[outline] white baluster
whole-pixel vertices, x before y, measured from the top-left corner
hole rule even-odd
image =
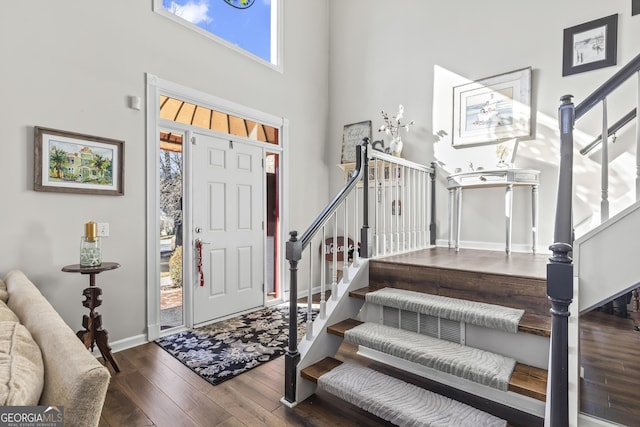
[[[313,338],[313,319],[312,315],[313,313],[312,309],[313,275],[313,260],[314,256],[313,252],[310,248],[313,247],[313,237],[309,244],[309,251],[308,249],[309,259],[309,275],[307,297],[307,309],[306,332],[306,339],[310,342]]]
[[[399,187],[400,178],[399,176],[400,172],[399,165],[394,163],[393,162],[390,166],[393,172],[393,181],[395,194],[394,198],[395,208],[395,253],[400,252],[401,248],[400,220],[400,208],[401,204],[400,195],[400,185]]]
[[[331,299],[335,301],[337,300],[337,251],[336,247],[337,243],[337,229],[338,231],[337,222],[337,209],[333,216],[334,229],[332,243],[332,274],[331,295]]]
[[[322,247],[321,256],[321,269],[320,273],[321,279],[320,305],[319,314],[320,319],[326,319],[326,255],[327,251],[326,240],[326,236],[325,225],[322,228],[322,239],[321,243]]]
[[[380,254],[380,213],[379,209],[381,202],[380,198],[381,196],[381,192],[379,184],[379,160],[375,158],[374,173],[374,185],[373,189],[374,193],[374,232],[373,230],[374,238],[375,254],[376,256]]]
[[[421,173],[422,178],[421,183],[420,197],[422,211],[420,215],[421,227],[421,243],[422,247],[427,247],[429,242],[428,237],[428,224],[426,220],[427,216],[428,208],[427,190],[428,186],[428,173],[423,171]]]
[[[352,262],[354,267],[359,267],[359,251],[358,245],[359,237],[358,235],[360,230],[358,220],[359,222],[358,197],[358,192],[357,187],[354,193],[354,233],[355,237],[354,240],[354,244],[353,261]]]
[[[349,283],[350,279],[349,275],[348,254],[349,250],[348,240],[349,242],[348,223],[348,196],[344,201],[344,216],[343,249],[343,283]]]
[[[609,219],[608,183],[608,171],[609,167],[608,150],[608,134],[607,111],[607,100],[605,97],[602,101],[602,128],[601,151],[601,223]]]
[[[407,180],[406,175],[407,171],[403,165],[400,169],[400,204],[398,207],[398,214],[400,214],[400,222],[402,226],[402,243],[401,247],[404,252],[408,249],[407,242],[407,225],[405,219],[407,215],[406,209],[407,207]]]

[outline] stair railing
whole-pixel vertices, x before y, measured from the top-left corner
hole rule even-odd
[[[327,317],[326,286],[326,269],[330,272],[330,287],[332,300],[338,299],[338,282],[349,283],[351,276],[351,267],[359,267],[359,257],[366,258],[425,248],[435,242],[434,194],[435,186],[435,172],[433,168],[418,164],[371,149],[369,141],[366,137],[363,144],[356,147],[356,167],[343,187],[303,234],[299,237],[297,231],[291,231],[289,240],[286,244],[286,257],[290,265],[289,302],[289,341],[285,359],[285,390],[284,403],[291,404],[295,403],[298,374],[297,369],[301,356],[298,350],[298,271],[301,262],[306,256],[308,276],[306,294],[306,325],[305,340],[314,340],[313,322],[315,313],[313,309],[313,293],[318,291],[313,285],[319,275],[319,308],[317,315],[321,320]],[[355,235],[359,233],[359,242],[350,243],[349,230]],[[314,249],[318,242],[322,248],[319,262]],[[340,228],[343,236],[340,240],[338,233]],[[342,277],[337,276],[341,267]],[[327,235],[331,243],[327,247]],[[370,226],[370,215],[374,219]]]
[[[575,107],[572,101],[572,95],[562,96],[559,111],[560,148],[560,161],[554,236],[554,242],[550,247],[552,254],[547,269],[547,294],[551,304],[552,323],[551,336],[551,356],[549,372],[549,425],[553,427],[569,426],[569,416],[568,331],[569,307],[573,298],[573,262],[571,256],[573,241],[572,207],[573,199],[573,132],[575,121],[579,119],[599,103],[602,102],[603,117],[601,141],[607,141],[602,145],[601,218],[603,222],[609,217],[608,186],[608,138],[610,131],[607,122],[607,97],[634,74],[638,74],[638,105],[640,105],[640,54]],[[640,127],[636,123],[637,145],[636,199],[640,198]],[[623,121],[624,117],[614,126]]]

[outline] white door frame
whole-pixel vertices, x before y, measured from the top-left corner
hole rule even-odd
[[[247,143],[262,145],[266,151],[278,153],[281,161],[280,178],[281,230],[288,230],[288,187],[287,183],[288,159],[286,152],[288,137],[288,120],[256,110],[159,78],[155,75],[147,74],[146,96],[147,104],[147,280],[147,341],[155,340],[161,336],[160,323],[159,251],[160,245],[158,233],[159,227],[159,151],[158,136],[161,128],[166,127],[184,130],[186,137],[183,158],[184,164],[189,164],[191,130],[196,128],[175,122],[164,120],[159,117],[159,103],[160,95],[165,95],[271,126],[279,129],[280,145],[275,145],[246,140]],[[185,328],[193,327],[192,287],[195,274],[192,264],[186,262],[183,268],[183,309]],[[283,235],[280,244],[280,295],[284,295],[285,273],[285,239]],[[183,215],[183,242],[192,242],[192,227],[190,215]],[[190,179],[186,179],[184,188],[185,206],[192,201]],[[193,259],[193,248],[185,243],[183,247],[183,259]],[[228,135],[204,129],[197,128],[198,132],[209,132],[214,136],[228,138]],[[234,136],[235,141],[245,139]],[[184,176],[190,176],[190,172],[185,171]],[[175,328],[167,331],[175,332]]]

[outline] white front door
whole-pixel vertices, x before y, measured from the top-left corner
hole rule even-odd
[[[263,198],[264,180],[262,148],[247,144],[195,133],[196,140],[193,146],[193,210],[194,242],[196,262],[200,259],[197,238],[201,241],[201,275],[197,268],[194,296],[194,324],[206,322],[243,311],[262,306],[264,302],[264,207]]]

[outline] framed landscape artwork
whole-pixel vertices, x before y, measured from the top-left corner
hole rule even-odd
[[[515,138],[531,137],[531,109],[530,105],[531,91],[531,67],[529,67],[453,87],[453,122],[452,145],[457,148],[461,147],[496,143]]]
[[[34,191],[112,195],[124,195],[124,142],[117,140],[40,127],[34,127]]]
[[[563,76],[589,71],[617,64],[617,28],[618,14],[610,16],[568,28],[564,30],[563,49]]]

